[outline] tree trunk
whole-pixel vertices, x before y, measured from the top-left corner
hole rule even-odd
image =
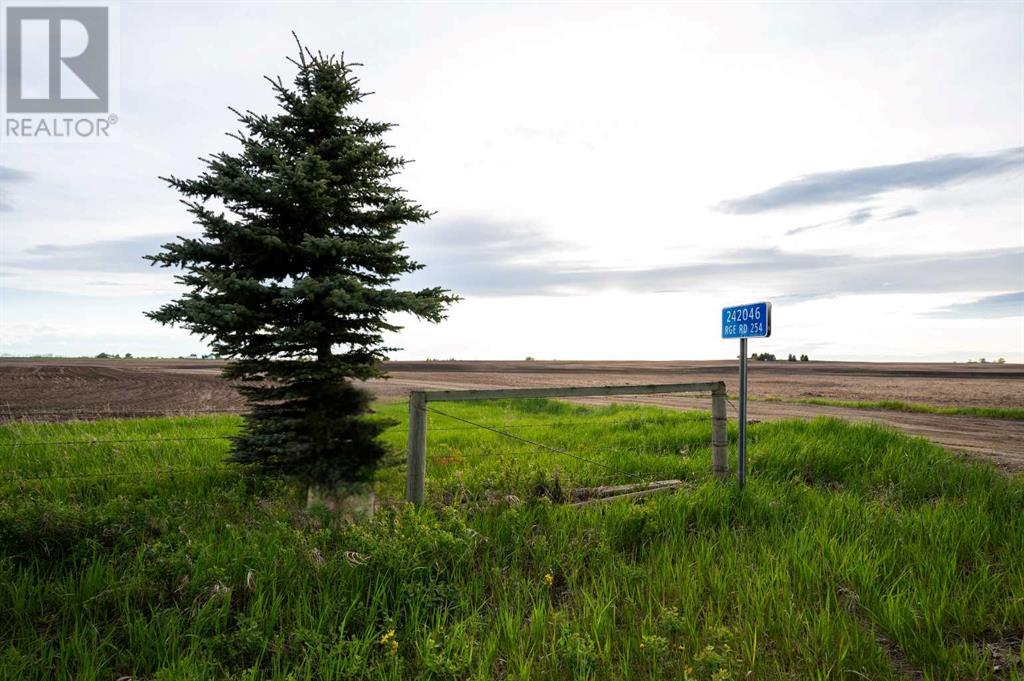
[[[308,489],[307,500],[307,509],[311,509],[319,505],[352,520],[359,518],[371,518],[380,504],[372,482],[364,481],[363,482],[341,483],[332,486],[310,485]]]

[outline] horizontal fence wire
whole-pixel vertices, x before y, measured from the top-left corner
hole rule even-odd
[[[435,464],[444,465],[458,462],[464,459],[478,460],[481,459],[498,459],[512,455],[501,452],[452,452],[447,454],[443,453],[429,455],[427,459]],[[654,450],[639,453],[663,455],[673,452],[671,450],[663,449]]]
[[[172,416],[179,415],[206,414],[235,413],[245,413],[246,409],[242,408],[192,408],[170,409],[149,409],[129,408],[121,409],[99,408],[82,408],[27,410],[8,408],[4,409],[0,408],[0,416],[9,417],[44,415],[87,415],[94,416],[136,414],[157,415],[155,416],[168,415]]]
[[[146,443],[179,442],[222,440],[230,439],[236,435],[223,435],[219,436],[186,437],[178,438],[140,438],[73,440],[51,440],[0,442],[0,447],[59,446]],[[498,432],[498,429],[534,429],[581,426],[581,421],[560,421],[549,423],[514,424],[481,424],[477,425],[430,428],[427,433],[437,432],[466,431],[482,429]],[[638,424],[636,420],[597,421],[586,426],[597,427]],[[408,428],[396,428],[387,430],[392,433],[408,433]],[[642,418],[638,423],[643,424]]]
[[[59,475],[32,476],[0,475],[0,482],[21,482],[63,480],[94,479],[112,478],[144,475],[149,476],[153,475],[157,476],[178,473],[221,471],[231,470],[230,466],[215,466],[183,467],[156,469],[143,471],[113,472],[79,474]]]
[[[249,411],[245,408],[190,408],[174,410],[170,409],[144,409],[132,408],[120,409],[98,408],[94,409],[84,408],[27,410],[14,409],[9,406],[0,408],[0,422],[5,419],[12,420],[33,416],[88,416],[92,417],[145,415],[173,417],[201,414],[244,414]],[[673,398],[692,399],[708,398],[713,394],[709,392],[694,392],[682,394],[672,394]],[[634,403],[647,404],[650,397],[619,395],[615,399]],[[574,398],[579,401],[590,400],[607,400],[607,397],[595,396]]]
[[[122,439],[88,440],[39,441],[20,441],[0,443],[0,446],[7,446],[12,448],[35,446],[59,446],[82,445],[96,445],[142,443],[183,442],[221,440],[227,440],[234,436],[205,436],[201,437],[165,438],[144,438]]]

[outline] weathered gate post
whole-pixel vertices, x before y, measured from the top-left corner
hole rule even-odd
[[[728,442],[726,404],[726,391],[724,382],[719,382],[712,392],[712,471],[716,478],[723,481],[728,475]]]
[[[426,394],[422,391],[411,391],[409,399],[409,415],[407,449],[407,484],[406,495],[407,501],[411,502],[417,506],[422,506],[425,496],[426,440],[427,421],[426,402]]]

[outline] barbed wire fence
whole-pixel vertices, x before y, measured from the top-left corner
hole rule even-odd
[[[564,455],[579,461],[608,469],[628,477],[640,479],[640,476],[620,468],[586,458],[569,450],[530,440],[505,431],[518,428],[566,427],[578,425],[581,420],[543,424],[513,425],[477,423],[427,406],[426,411],[450,419],[470,425],[459,427],[430,427],[429,433],[456,430],[471,430],[478,429],[491,432],[517,442],[554,453]],[[636,424],[635,420],[618,421],[601,421],[600,426],[631,425]],[[435,463],[448,461],[455,457],[448,455],[432,455],[427,458]],[[480,452],[476,453],[458,452],[457,457],[468,457],[493,456],[493,454]],[[688,393],[687,398],[697,399],[712,397],[711,391],[704,393]],[[653,404],[642,399],[633,399],[625,401],[643,405]],[[739,412],[736,405],[726,397],[726,402],[735,412]],[[401,431],[407,432],[408,428]]]
[[[183,417],[199,415],[244,414],[242,409],[203,408],[175,411],[154,409],[106,410],[77,408],[65,409],[13,410],[6,404],[6,409],[0,413],[0,426],[14,424],[53,424],[76,420],[89,420],[142,417]],[[575,427],[583,423],[583,419],[576,419],[534,423],[480,423],[429,407],[427,411],[464,425],[430,428],[431,433],[480,430],[486,431],[531,447],[571,458],[577,461],[605,468],[627,477],[641,479],[635,473],[583,456],[575,452],[517,435],[507,431]],[[41,447],[97,446],[231,441],[233,434],[207,436],[22,440],[0,442],[0,452],[9,453],[19,449]],[[32,482],[52,480],[73,480],[119,478],[142,475],[162,475],[233,470],[231,465],[222,465],[156,468],[139,471],[116,471],[91,473],[30,476],[0,473],[0,482]],[[599,421],[601,427],[635,425],[636,419]],[[451,460],[450,456],[434,455],[429,458],[434,462]],[[393,433],[408,433],[409,427],[393,427],[388,430]],[[459,452],[458,457],[486,456],[484,452],[472,453]],[[39,419],[46,416],[65,417],[65,420]],[[624,400],[644,405],[642,400]],[[690,397],[706,397],[712,394],[708,393]],[[735,405],[727,399],[730,406],[735,410]]]
[[[686,394],[711,395],[711,448],[712,470],[715,476],[721,479],[727,474],[728,441],[726,428],[725,383],[721,381],[666,384],[583,386],[543,388],[516,388],[449,390],[412,390],[409,400],[409,425],[407,446],[406,499],[419,507],[426,502],[427,452],[428,414],[432,413],[492,432],[500,436],[539,449],[608,469],[626,477],[643,480],[641,476],[620,466],[612,465],[561,447],[556,447],[511,433],[501,428],[490,427],[429,406],[431,402],[457,402],[552,398],[577,401],[581,398],[598,398],[604,401],[613,396]]]

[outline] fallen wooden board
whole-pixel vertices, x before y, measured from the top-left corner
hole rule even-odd
[[[616,501],[623,499],[635,499],[663,492],[672,491],[683,487],[684,483],[681,481],[671,481],[674,483],[627,493],[595,498],[570,504],[569,505],[575,507]]]
[[[676,486],[682,484],[681,480],[668,480],[654,481],[647,483],[634,483],[622,485],[610,486],[603,486],[588,488],[581,488],[573,490],[568,496],[575,501],[583,501],[610,496],[620,495],[631,492],[640,491],[668,486]]]

